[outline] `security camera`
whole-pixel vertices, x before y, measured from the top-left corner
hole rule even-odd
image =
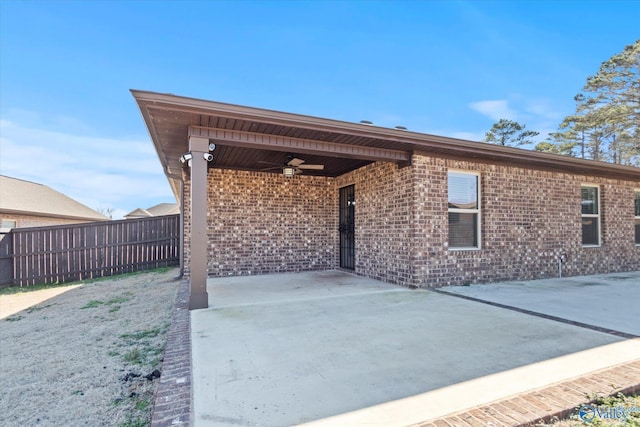
[[[214,143],[209,143],[208,148],[210,152],[214,151],[216,147],[216,144]]]
[[[210,153],[204,153],[203,155],[204,159],[208,162],[211,162],[213,160],[214,156]]]
[[[180,156],[180,162],[184,164],[185,163],[190,161],[193,157],[194,156],[190,153],[192,152],[188,152]]]

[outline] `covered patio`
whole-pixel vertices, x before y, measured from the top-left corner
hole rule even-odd
[[[207,277],[339,269],[406,287],[428,287],[556,274],[558,256],[568,250],[576,252],[576,264],[567,266],[564,274],[582,274],[589,269],[629,269],[639,262],[626,239],[609,239],[604,249],[617,264],[602,265],[592,261],[596,251],[583,250],[577,237],[581,231],[572,211],[579,208],[579,183],[586,178],[623,186],[617,193],[623,198],[631,197],[630,183],[640,178],[640,172],[635,168],[408,131],[403,128],[384,128],[365,123],[352,123],[136,90],[131,91],[139,106],[166,175],[179,202],[183,218],[182,267],[191,284],[190,309],[208,308]],[[484,229],[483,244],[474,251],[449,251],[447,183],[448,170],[462,170],[480,175],[491,186],[484,189],[495,193],[482,212]],[[572,201],[551,214],[555,220],[532,217],[528,203],[541,203],[551,197]],[[522,206],[502,202],[523,199]],[[548,195],[538,188],[545,179]],[[623,219],[631,225],[632,210]],[[625,224],[625,234],[634,231]],[[571,225],[562,222],[571,217]],[[502,224],[506,215],[510,223]]]

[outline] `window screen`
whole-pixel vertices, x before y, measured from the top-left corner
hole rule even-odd
[[[598,187],[583,186],[581,189],[581,200],[582,222],[582,245],[600,245],[600,226],[599,203],[599,191]]]
[[[475,174],[456,172],[448,172],[448,214],[449,236],[449,248],[479,248],[479,177]]]

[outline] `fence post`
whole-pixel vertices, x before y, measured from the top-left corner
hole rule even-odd
[[[9,232],[0,238],[0,288],[13,285],[14,283],[13,237],[11,229]]]

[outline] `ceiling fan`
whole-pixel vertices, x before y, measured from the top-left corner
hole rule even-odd
[[[303,173],[304,170],[314,170],[319,171],[324,170],[324,165],[318,164],[306,164],[304,160],[296,157],[290,154],[291,155],[287,155],[284,165],[281,166],[268,168],[263,170],[272,170],[281,168],[283,173],[285,177],[291,177],[295,175]],[[263,163],[268,163],[266,162],[260,162]]]

